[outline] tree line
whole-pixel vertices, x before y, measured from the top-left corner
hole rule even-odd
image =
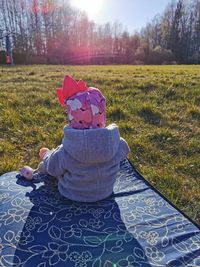
[[[88,19],[87,15],[79,10],[72,7],[69,0],[0,0],[0,50],[0,63],[4,62],[5,50],[5,38],[1,38],[4,34],[9,34],[12,41],[13,55],[15,63],[29,64],[34,63],[71,64],[87,64],[91,63],[98,64],[109,64],[113,63],[128,64],[169,64],[173,63],[188,64],[200,64],[200,0],[180,0],[170,2],[163,13],[154,17],[141,31],[133,34],[129,33],[120,22],[111,23],[107,23],[100,25]]]

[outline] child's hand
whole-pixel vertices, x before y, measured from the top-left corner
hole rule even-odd
[[[45,154],[50,150],[47,148],[41,148],[39,152],[40,159],[43,160],[45,156]]]

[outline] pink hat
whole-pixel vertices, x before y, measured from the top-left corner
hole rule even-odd
[[[57,88],[57,94],[59,102],[62,106],[65,106],[68,114],[69,123],[72,128],[79,129],[86,129],[105,128],[105,108],[106,104],[105,97],[101,93],[99,89],[91,87],[87,87],[84,81],[77,82],[70,77],[69,76],[65,76],[62,88]]]

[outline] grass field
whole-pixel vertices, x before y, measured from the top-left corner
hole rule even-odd
[[[121,134],[128,142],[131,149],[129,158],[146,179],[151,183],[177,206],[200,225],[200,66],[41,66],[18,66],[10,67],[0,66],[0,174],[17,169],[25,164],[36,167],[38,162],[38,151],[40,147],[45,146],[52,148],[60,143],[62,136],[62,129],[65,123],[65,115],[63,110],[57,103],[55,89],[61,85],[64,74],[70,74],[76,79],[84,79],[89,86],[99,87],[107,99],[107,123],[116,122],[119,126]]]

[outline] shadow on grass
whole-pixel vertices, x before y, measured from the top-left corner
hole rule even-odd
[[[194,119],[198,121],[200,121],[200,112],[197,110],[193,109],[189,111],[190,116],[191,114],[192,119]]]
[[[143,118],[145,122],[155,125],[159,125],[161,121],[162,117],[162,115],[157,111],[153,110],[153,108],[149,106],[144,106],[138,111],[138,115]]]
[[[127,119],[127,114],[123,111],[119,109],[121,108],[117,108],[110,110],[108,113],[108,117],[113,120],[116,121],[116,120]]]
[[[177,100],[178,96],[176,92],[175,88],[168,88],[164,93],[163,98],[171,100]]]
[[[140,89],[142,92],[147,93],[148,93],[156,89],[157,87],[158,86],[152,83],[148,83],[146,84],[141,85],[137,88]]]

